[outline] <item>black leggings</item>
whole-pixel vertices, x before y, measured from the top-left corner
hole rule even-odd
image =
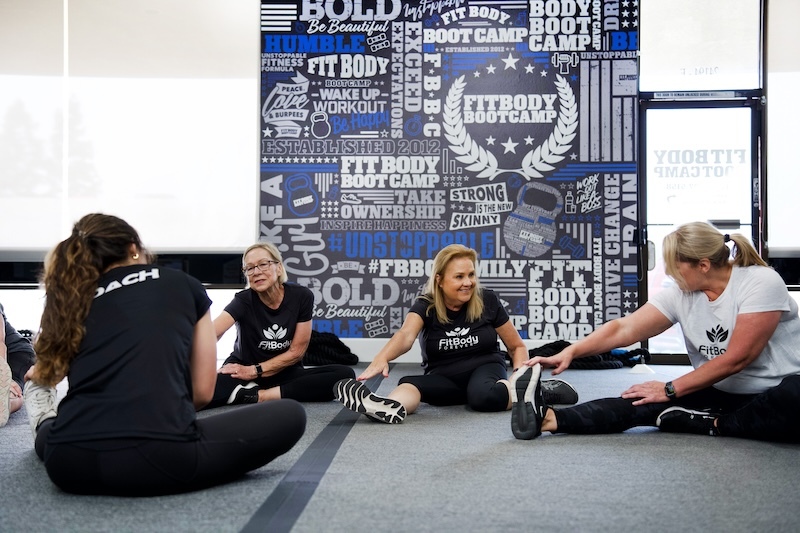
[[[267,389],[280,386],[281,398],[295,400],[301,402],[326,402],[334,399],[334,384],[341,379],[354,378],[355,374],[352,368],[344,365],[333,364],[316,367],[306,368],[299,365],[286,368],[276,375],[254,379],[260,389]],[[248,382],[232,377],[227,374],[217,374],[217,378],[213,400],[204,408],[207,409],[226,405],[229,397],[238,385],[246,384]]]
[[[717,423],[719,435],[780,442],[800,442],[800,376],[788,376],[777,386],[760,394],[748,395],[727,393],[711,387],[676,399],[668,403],[660,403],[632,406],[633,399],[609,398],[592,401],[569,408],[554,410],[559,433],[589,434],[612,433],[620,432],[636,426],[655,426],[658,415],[669,407],[679,406],[697,410],[706,410],[719,415]]]
[[[437,374],[429,374],[403,377],[399,380],[399,384],[409,383],[419,389],[422,401],[429,404],[440,406],[461,405],[465,404],[477,411],[488,412],[507,411],[509,399],[508,389],[505,384],[497,382],[507,378],[505,363],[485,363],[471,371],[451,376],[445,376]]]
[[[304,407],[292,400],[278,400],[232,410],[198,419],[196,423],[201,437],[197,440],[185,442],[148,439],[114,439],[63,444],[45,444],[54,419],[47,420],[41,424],[36,436],[36,453],[43,459],[49,477],[58,487],[67,492],[81,494],[133,496],[149,496],[189,492],[228,482],[264,465],[291,449],[305,432],[306,417]]]

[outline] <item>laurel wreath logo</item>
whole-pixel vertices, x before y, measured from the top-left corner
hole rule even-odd
[[[517,172],[529,179],[543,177],[542,172],[553,171],[555,165],[563,160],[567,151],[571,149],[571,144],[576,135],[578,120],[577,105],[573,91],[566,80],[558,74],[555,84],[558,93],[560,106],[557,122],[551,135],[539,146],[527,153],[522,161],[522,167],[515,169],[500,169],[496,157],[471,138],[464,125],[461,110],[461,102],[466,84],[464,75],[456,79],[448,92],[443,113],[445,136],[450,144],[450,149],[457,154],[456,159],[467,165],[466,169],[473,172],[478,172],[477,177],[492,180],[500,174],[506,172]]]

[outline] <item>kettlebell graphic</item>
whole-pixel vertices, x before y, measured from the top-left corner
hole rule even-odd
[[[563,210],[563,198],[561,194],[556,188],[541,182],[534,181],[526,184],[520,189],[517,199],[518,206],[509,214],[504,223],[503,232],[506,245],[511,250],[523,256],[533,258],[541,256],[553,246],[556,235],[555,217]]]
[[[300,217],[307,216],[316,211],[318,204],[318,198],[317,194],[311,187],[312,184],[309,176],[305,174],[297,174],[288,178],[285,183],[285,188],[288,193],[288,208],[294,215]]]
[[[311,132],[314,137],[318,139],[322,139],[328,137],[331,132],[331,126],[329,122],[327,113],[320,111],[312,114],[310,117],[312,123]]]

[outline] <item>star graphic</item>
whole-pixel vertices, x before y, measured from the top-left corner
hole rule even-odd
[[[516,71],[516,64],[518,60],[517,58],[513,58],[512,54],[509,51],[508,57],[502,60],[505,64],[505,66],[504,70],[511,68],[515,69]]]
[[[263,135],[266,137],[271,137],[272,135],[272,130],[268,128],[267,128],[263,130]]]
[[[515,148],[519,143],[516,143],[512,141],[511,137],[509,137],[507,141],[505,143],[501,143],[501,145],[505,148],[504,153],[504,154],[509,152],[516,153]]]
[[[480,77],[480,73],[479,71],[475,71],[473,74],[473,75],[475,78],[479,78]]]
[[[526,145],[532,145],[534,138],[529,135],[524,138],[524,140]]]
[[[486,141],[488,145],[494,145],[495,141],[495,138],[491,136],[487,138]]]
[[[533,73],[535,69],[534,68],[531,64],[527,64],[529,65],[525,66],[525,72],[529,74]]]
[[[487,72],[494,75],[495,69],[494,65],[488,65],[490,66],[486,67]]]

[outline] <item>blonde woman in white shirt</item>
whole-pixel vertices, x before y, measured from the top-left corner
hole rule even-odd
[[[723,235],[707,223],[695,222],[683,225],[665,237],[663,249],[666,271],[677,285],[658,294],[631,315],[608,322],[581,341],[572,344],[555,356],[531,358],[511,379],[515,395],[512,411],[512,431],[518,439],[535,439],[541,432],[590,434],[620,432],[635,426],[656,426],[666,431],[800,443],[800,319],[797,304],[790,296],[782,278],[766,264],[743,234]],[[649,381],[629,387],[617,398],[600,399],[557,411],[541,403],[538,385],[542,367],[552,367],[554,376],[564,371],[573,360],[639,342],[666,330],[676,323],[680,323],[693,370],[671,382]],[[733,261],[729,244],[733,243]]]

